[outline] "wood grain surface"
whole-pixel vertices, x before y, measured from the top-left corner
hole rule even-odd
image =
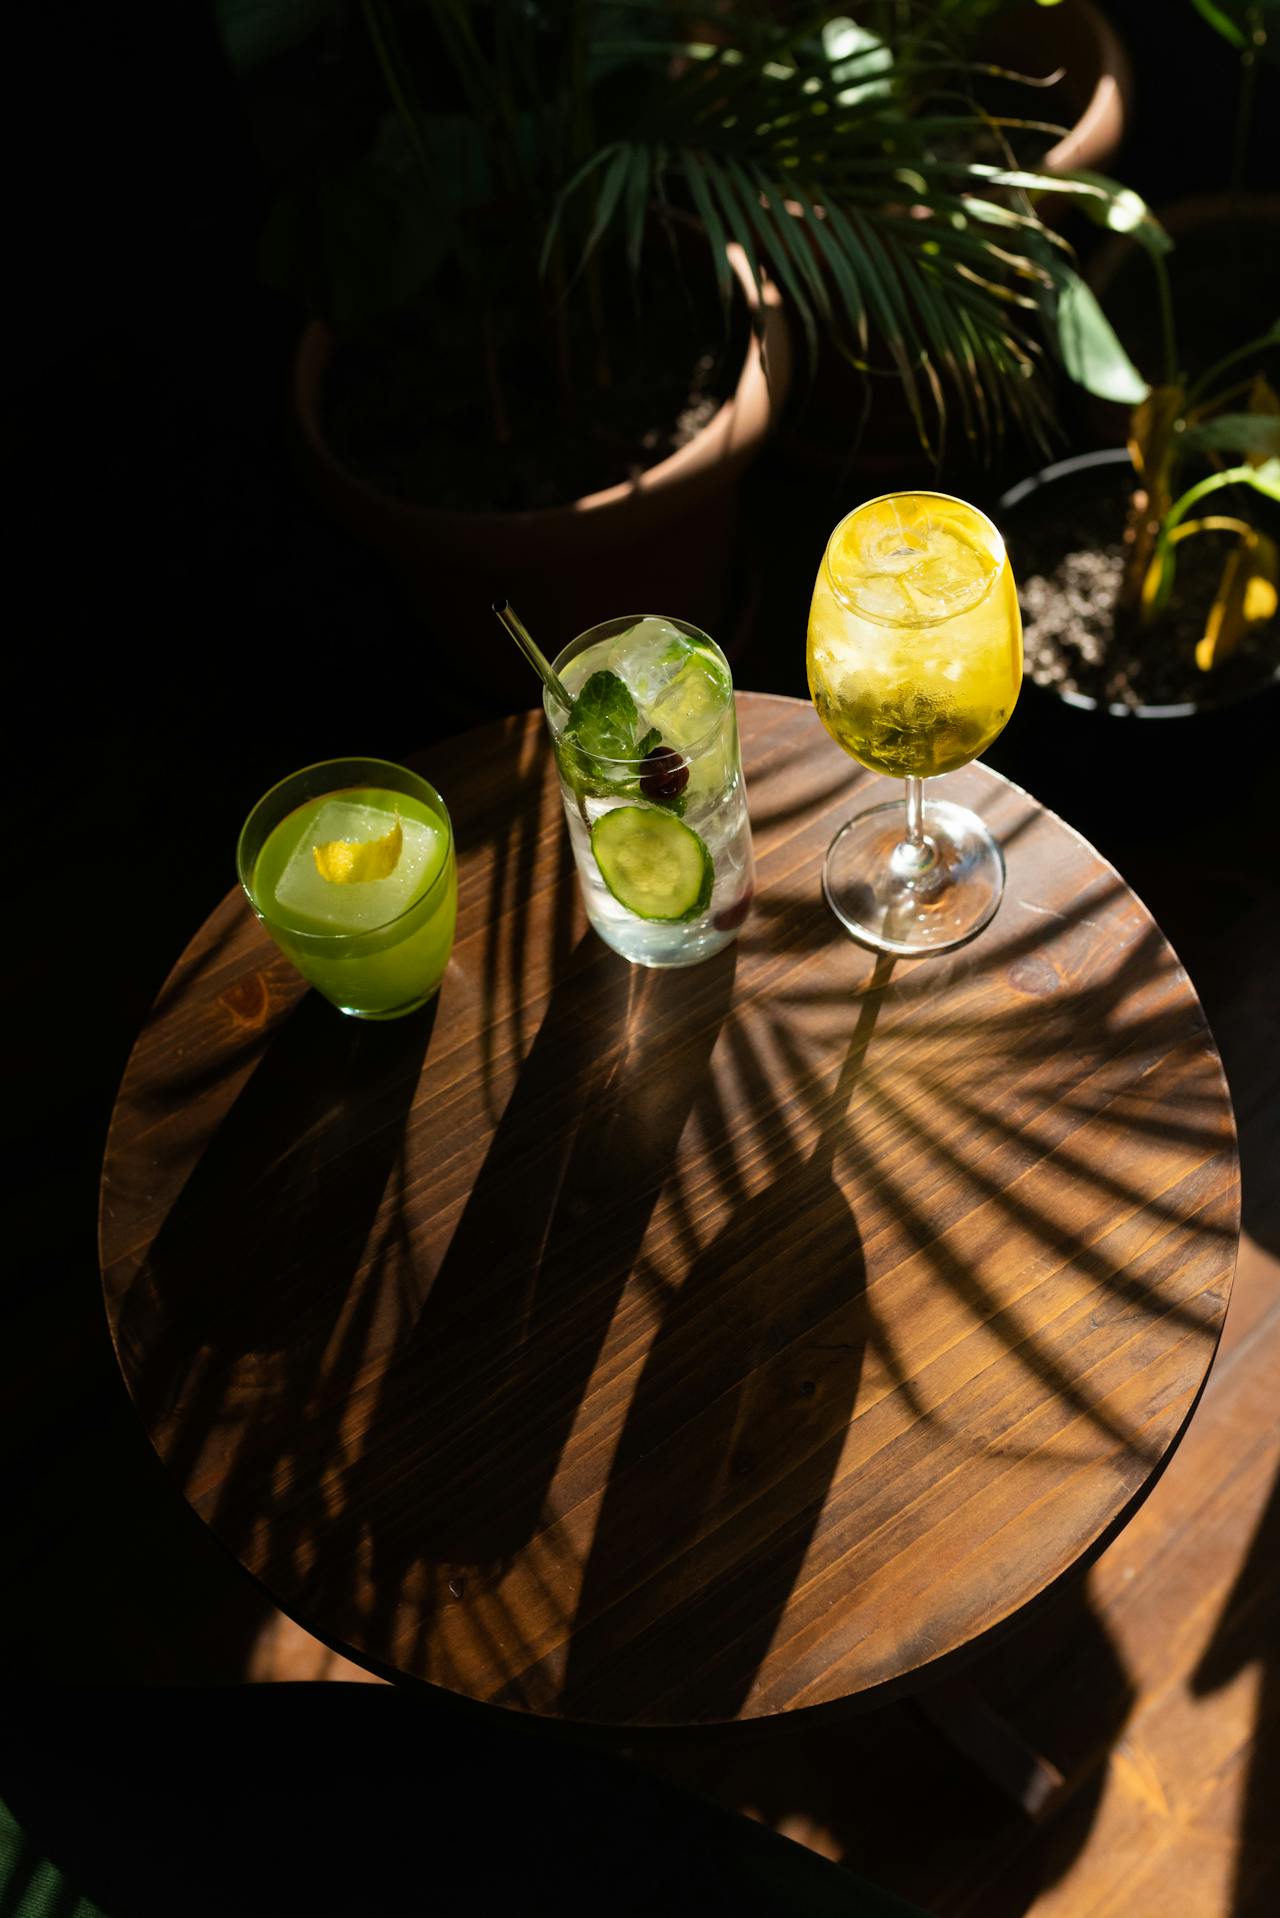
[[[1167,1459],[1203,1385],[1226,1311],[1239,1231],[1235,1130],[1219,1061],[1193,988],[1149,913],[1091,847],[1017,788],[978,765],[936,783],[940,794],[977,807],[1007,850],[1009,888],[993,924],[966,949],[918,962],[879,960],[844,935],[821,899],[820,859],[840,822],[894,790],[847,761],[800,701],[738,697],[758,865],[757,907],[734,948],[685,972],[632,969],[585,928],[549,755],[532,714],[449,741],[423,767],[449,801],[460,851],[460,925],[436,1005],[391,1026],[347,1021],[302,986],[236,893],[217,908],[168,979],[130,1060],[113,1118],[101,1185],[104,1289],[120,1364],[151,1440],[194,1508],[285,1608],[371,1666],[530,1714],[612,1726],[724,1722],[856,1699],[924,1678],[1017,1614],[1116,1528]]]

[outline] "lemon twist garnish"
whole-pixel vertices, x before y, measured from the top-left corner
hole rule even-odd
[[[394,826],[384,835],[374,840],[359,842],[338,839],[312,848],[318,873],[327,881],[338,884],[349,884],[385,878],[393,873],[398,863],[403,845],[403,829],[398,812]]]

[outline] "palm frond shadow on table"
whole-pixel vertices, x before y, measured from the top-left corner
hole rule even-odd
[[[1140,1493],[1178,1435],[1166,1409],[1184,1371],[1208,1364],[1223,1302],[1182,1255],[1193,1242],[1231,1249],[1217,1058],[1172,954],[1113,874],[1051,912],[1020,879],[1019,848],[1035,809],[1010,787],[1001,839],[1012,852],[1010,898],[981,945],[924,967],[879,967],[842,935],[817,895],[813,854],[840,799],[827,764],[765,734],[751,777],[761,819],[761,900],[737,947],[686,975],[643,974],[581,934],[546,748],[511,722],[512,755],[461,798],[469,862],[448,1023],[351,1030],[345,1065],[313,1002],[273,1011],[254,1066],[237,1038],[205,1139],[150,1137],[151,1164],[169,1208],[122,1294],[116,1330],[137,1402],[170,1470],[217,1533],[296,1615],[375,1665],[538,1713],[630,1722],[688,1707],[725,1719],[821,1699],[822,1657],[793,1693],[778,1674],[790,1636],[816,1632],[857,1561],[920,1566],[931,1528],[970,1473],[1017,1513],[1021,1471],[1063,1496],[1100,1463],[1113,1485],[1104,1519]],[[812,804],[776,802],[800,762]],[[504,792],[513,780],[526,801],[514,827]],[[516,997],[515,1025],[484,1010]]]

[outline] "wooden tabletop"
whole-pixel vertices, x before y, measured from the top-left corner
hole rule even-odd
[[[530,1714],[617,1726],[728,1721],[883,1693],[940,1671],[1063,1577],[1122,1523],[1166,1460],[1201,1391],[1226,1310],[1238,1239],[1238,1167],[1228,1091],[1196,994],[1158,927],[1110,866],[1064,824],[980,765],[936,782],[941,794],[977,807],[1006,847],[1009,888],[993,924],[966,949],[916,962],[880,960],[845,936],[820,895],[822,852],[849,812],[901,789],[858,771],[798,701],[743,694],[738,701],[758,863],[757,907],[735,947],[693,970],[632,969],[586,930],[541,722],[522,716],[435,747],[422,766],[447,796],[460,845],[460,913],[455,951],[436,1006],[390,1026],[347,1021],[302,986],[235,892],[215,910],[167,980],[124,1074],[102,1173],[101,1240],[105,1293],[121,1366],[152,1442],[191,1504],[284,1608],[370,1666]]]

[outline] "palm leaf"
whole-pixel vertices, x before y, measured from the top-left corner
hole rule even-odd
[[[749,170],[750,180],[758,194],[769,243],[792,258],[811,292],[816,309],[823,319],[830,322],[832,310],[829,290],[813,250],[803,218],[799,219],[788,209],[788,199],[797,204],[793,193],[758,165],[752,164]]]
[[[828,230],[828,221],[816,208],[813,201],[800,185],[792,182],[788,190],[801,209],[807,235],[820,252],[842,301],[844,321],[856,339],[863,354],[867,348],[867,330],[866,307],[860,284],[847,255],[833,240]]]
[[[697,212],[708,235],[723,309],[727,315],[732,296],[733,278],[727,255],[727,234],[700,156],[694,152],[684,151],[673,159],[673,167],[677,168],[688,186]]]
[[[638,279],[643,250],[654,157],[647,148],[641,147],[633,150],[625,185],[626,207],[625,227],[627,260],[634,280]],[[660,168],[662,157],[660,153],[657,157]]]
[[[849,216],[857,228],[872,270],[882,286],[905,343],[931,391],[941,432],[945,432],[946,420],[945,400],[929,350],[930,341],[920,331],[918,309],[907,296],[906,288],[913,276],[914,256],[910,248],[899,246],[891,249],[884,244],[878,221],[853,208]],[[934,450],[926,431],[923,435],[924,450],[932,454]]]
[[[635,149],[622,144],[615,150],[604,173],[597,196],[593,222],[582,250],[581,263],[585,264],[609,228],[630,176],[638,163]],[[646,158],[645,168],[646,178],[648,170]]]
[[[799,316],[805,336],[811,371],[817,362],[818,338],[815,309],[825,318],[831,317],[828,293],[806,252],[803,236],[795,231],[797,224],[778,201],[776,188],[770,193],[767,209],[762,203],[760,184],[739,163],[729,160],[724,163],[724,173],[759,242],[763,254]]]
[[[842,54],[824,30],[830,3],[796,11],[708,10],[709,27],[680,4],[593,7],[580,0],[540,9],[496,7],[483,34],[468,0],[425,0],[463,94],[494,138],[501,177],[515,181],[533,123],[549,147],[523,200],[544,203],[543,273],[573,235],[570,284],[611,237],[638,282],[650,205],[677,199],[701,222],[725,311],[733,293],[725,247],[738,244],[758,285],[768,270],[797,319],[812,363],[823,331],[868,370],[874,341],[883,342],[925,451],[946,432],[948,403],[956,404],[967,438],[987,442],[1013,420],[1039,438],[1046,415],[1037,329],[1043,327],[1071,373],[1097,390],[1136,390],[1142,384],[1082,290],[1064,243],[1035,216],[1040,194],[1066,195],[1109,224],[1145,227],[1146,208],[1099,175],[1054,176],[977,155],[1007,152],[1007,133],[1045,124],[1025,116],[984,114],[968,97],[948,30],[959,8],[895,0],[858,16],[878,37]],[[562,51],[549,99],[536,83],[539,49],[558,31]],[[386,20],[394,0],[362,0],[372,20]],[[593,149],[592,116],[609,134]],[[608,108],[592,91],[607,80]],[[1140,236],[1157,246],[1157,228]]]
[[[733,187],[718,160],[708,153],[704,158],[704,165],[710,186],[719,206],[723,223],[730,236],[741,248],[746,258],[750,274],[758,295],[762,297],[764,278],[755,243],[751,220],[746,210],[739,206]]]
[[[891,293],[875,271],[858,232],[842,208],[832,203],[827,208],[832,240],[843,252],[863,291],[867,307],[878,326],[897,368],[904,394],[922,445],[928,451],[929,441],[913,363],[914,353],[908,351],[908,340],[900,328]]]

